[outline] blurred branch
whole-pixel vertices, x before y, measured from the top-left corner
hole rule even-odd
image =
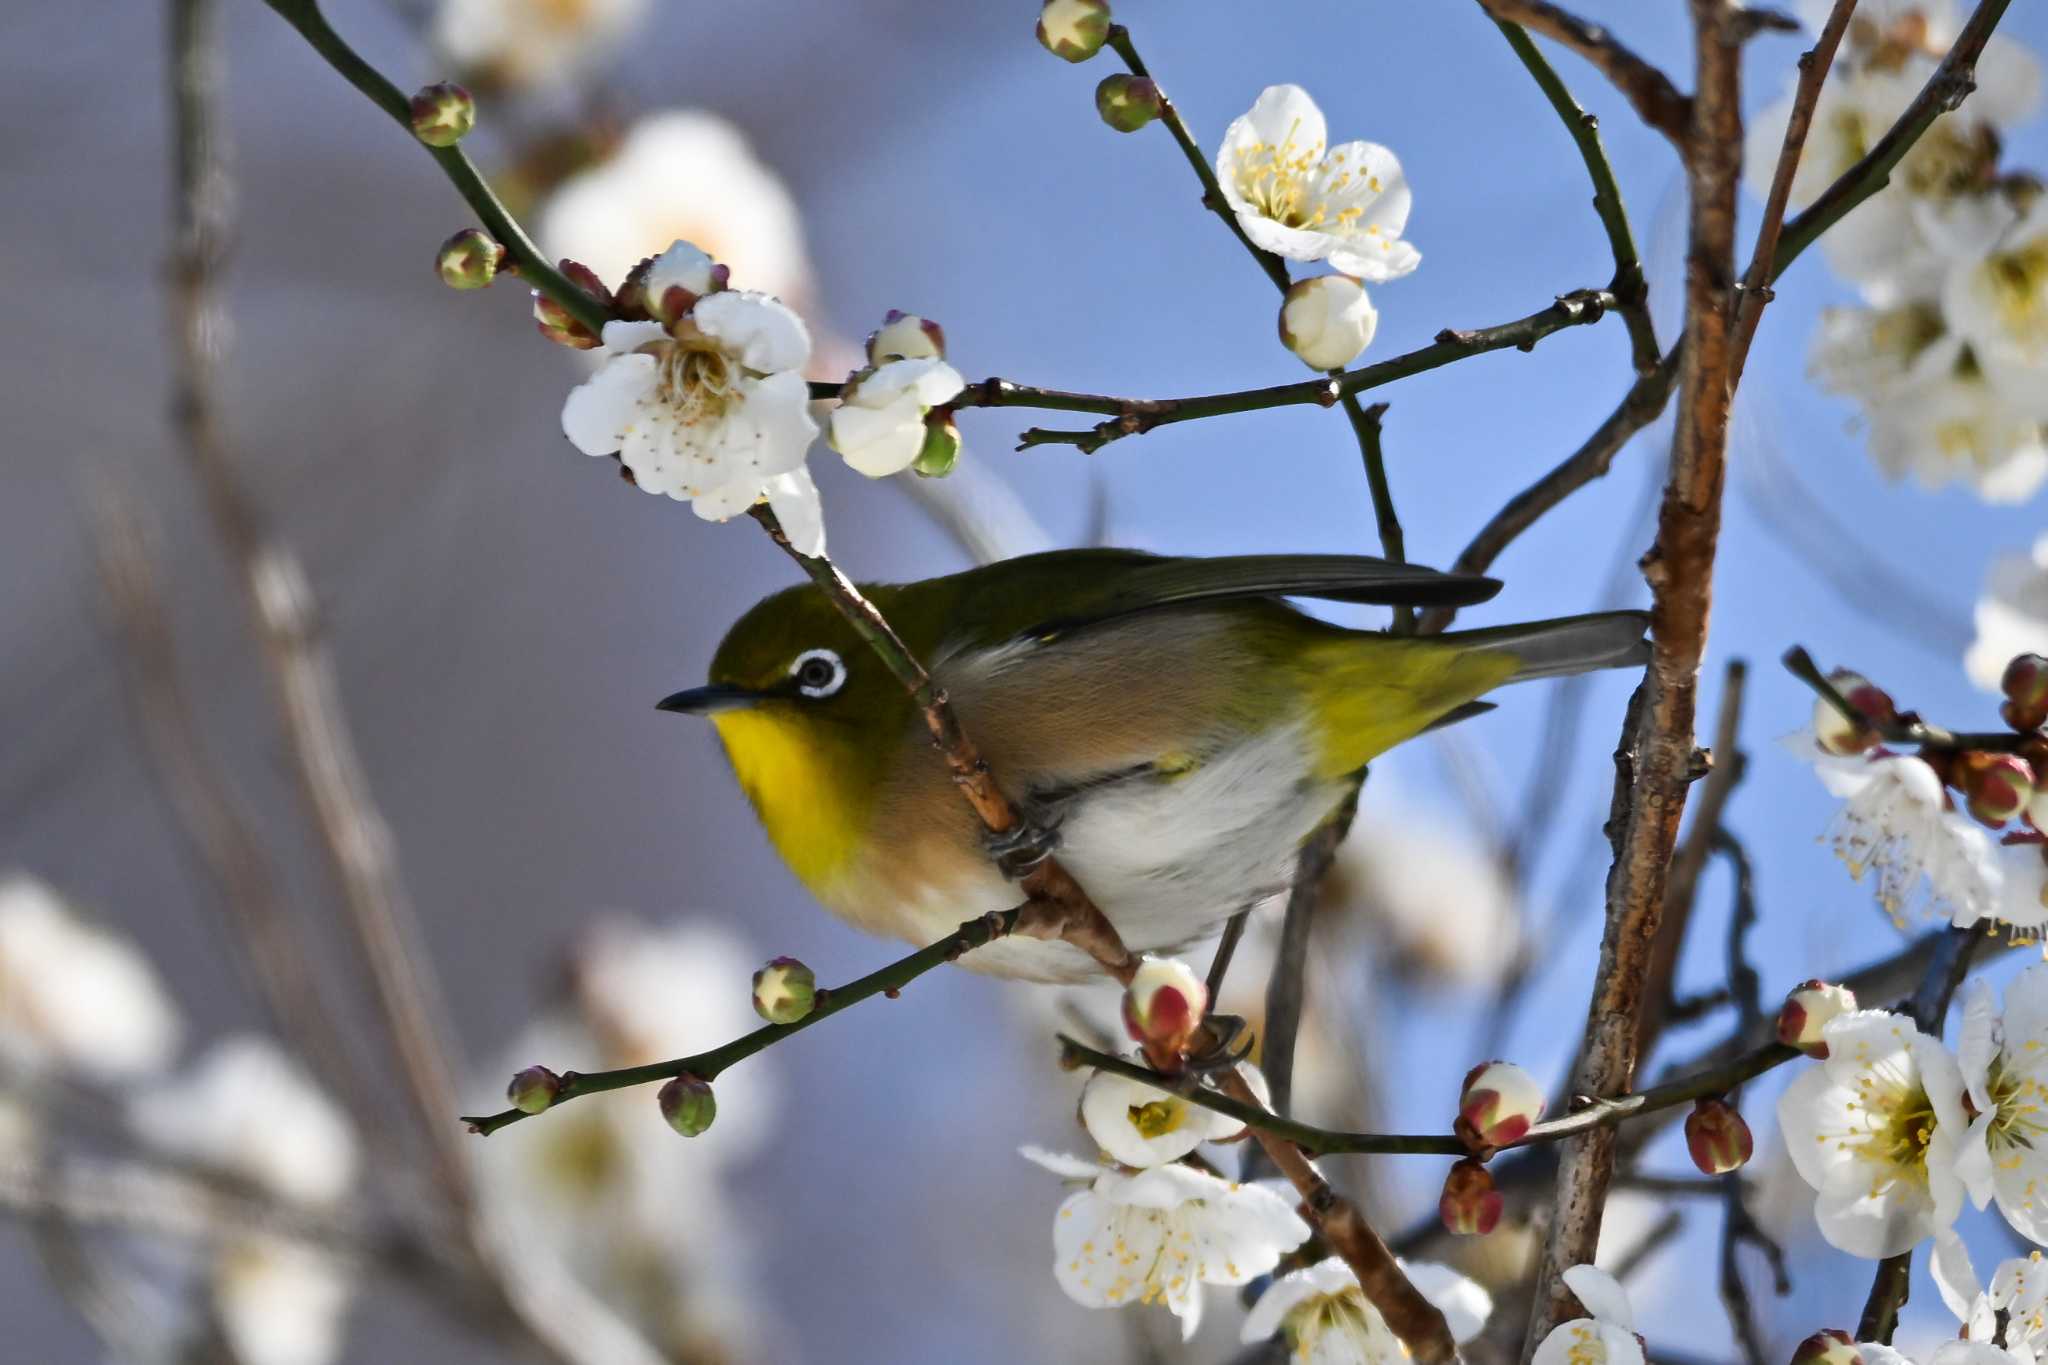
[[[1594,188],[1593,204],[1608,239],[1616,270],[1609,288],[1630,334],[1633,362],[1639,377],[1647,377],[1659,367],[1660,353],[1648,307],[1647,284],[1620,191],[1600,137],[1597,117],[1581,107],[1522,26],[1496,17],[1494,21],[1553,108],[1576,145]]]
[[[1665,74],[1618,41],[1605,27],[1589,22],[1543,0],[1480,0],[1480,4],[1497,23],[1518,25],[1536,31],[1574,51],[1603,74],[1624,95],[1645,123],[1671,139],[1684,156],[1688,152],[1693,112],[1691,98],[1681,93]]]

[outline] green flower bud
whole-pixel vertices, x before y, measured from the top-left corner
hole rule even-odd
[[[752,999],[755,1012],[766,1021],[776,1024],[793,1024],[808,1016],[814,1008],[816,993],[815,975],[809,967],[793,957],[782,956],[773,959],[754,974]]]
[[[544,1066],[532,1066],[519,1071],[508,1085],[507,1096],[513,1107],[529,1115],[541,1113],[550,1107],[558,1097],[562,1081],[560,1076]]]
[[[702,1135],[712,1124],[716,1114],[716,1102],[711,1085],[697,1076],[686,1073],[667,1082],[659,1091],[658,1102],[664,1119],[676,1131],[686,1137]]]
[[[1163,106],[1157,86],[1151,79],[1119,72],[1106,78],[1098,85],[1096,92],[1096,107],[1103,121],[1114,130],[1127,133],[1137,131],[1159,117]]]
[[[1052,53],[1070,62],[1082,62],[1094,56],[1106,42],[1110,24],[1110,8],[1103,0],[1047,0],[1041,11],[1036,30],[1039,42]]]
[[[412,96],[410,103],[410,124],[417,138],[431,147],[444,148],[453,146],[469,133],[475,124],[476,108],[470,92],[460,85],[448,81],[424,87]]]
[[[943,477],[951,472],[957,462],[961,447],[960,435],[950,413],[937,409],[926,416],[926,440],[911,467],[921,477]]]
[[[462,290],[481,289],[491,284],[506,255],[505,248],[478,228],[468,228],[451,235],[438,250],[436,266],[442,281],[451,288]]]

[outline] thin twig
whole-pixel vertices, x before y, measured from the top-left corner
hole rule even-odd
[[[1396,512],[1386,471],[1382,443],[1382,422],[1389,405],[1383,402],[1363,407],[1353,395],[1347,395],[1343,403],[1359,445],[1376,518],[1377,529],[1383,556],[1393,563],[1406,563],[1405,537]],[[1400,604],[1393,607],[1391,631],[1397,635],[1413,634],[1415,627],[1415,611],[1410,605]]]
[[[1913,745],[1924,750],[2014,752],[2031,737],[2012,731],[1988,732],[1957,732],[1933,725],[1910,713],[1893,719],[1874,719],[1864,714],[1847,699],[1801,645],[1790,648],[1782,658],[1783,665],[1849,721],[1872,732],[1889,745]]]
[[[1220,936],[1205,979],[1205,992],[1212,1005],[1219,997],[1229,969],[1252,909],[1248,907],[1238,911],[1227,920]]]
[[[1479,0],[1483,8],[1499,23],[1514,23],[1557,41],[1592,64],[1625,96],[1645,123],[1673,141],[1685,155],[1692,116],[1692,99],[1679,91],[1665,74],[1621,43],[1605,27],[1586,21],[1545,0]]]

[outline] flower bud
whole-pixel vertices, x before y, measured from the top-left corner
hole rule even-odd
[[[694,1075],[686,1073],[663,1084],[658,1095],[658,1103],[664,1119],[676,1131],[686,1137],[702,1135],[712,1124],[716,1114],[716,1101],[710,1084]]]
[[[1519,1066],[1498,1060],[1474,1067],[1465,1078],[1454,1132],[1475,1151],[1496,1148],[1520,1140],[1543,1112],[1546,1097],[1534,1078]]]
[[[1038,39],[1053,54],[1071,62],[1081,62],[1094,56],[1106,42],[1110,23],[1110,8],[1103,0],[1047,0],[1041,11],[1036,30]]]
[[[559,1093],[562,1082],[561,1077],[545,1066],[532,1066],[519,1071],[508,1085],[507,1096],[513,1107],[529,1115],[541,1113],[553,1104]]]
[[[2025,653],[2015,657],[2007,664],[2000,686],[2007,698],[2000,714],[2012,728],[2023,733],[2039,730],[2048,720],[2048,659],[2039,654]]]
[[[793,1024],[808,1016],[815,1006],[816,988],[815,975],[809,967],[793,957],[779,955],[754,974],[752,999],[756,1014],[773,1024]]]
[[[443,243],[437,254],[436,267],[443,282],[453,289],[470,290],[488,287],[506,256],[505,248],[478,228],[467,228],[454,234]]]
[[[424,87],[412,96],[410,102],[410,125],[417,138],[431,147],[444,148],[453,146],[474,128],[476,109],[471,93],[460,85],[448,81]]]
[[[1815,1332],[1800,1343],[1791,1359],[1791,1365],[1864,1365],[1864,1359],[1851,1335],[1836,1328]]]
[[[926,416],[926,439],[911,467],[920,477],[943,477],[951,472],[957,462],[961,446],[960,433],[950,413],[942,410],[934,410]]]
[[[1127,133],[1137,131],[1159,117],[1163,106],[1158,88],[1151,79],[1118,72],[1106,78],[1097,86],[1095,99],[1098,112],[1104,123],[1118,131]]]
[[[660,254],[643,260],[628,274],[619,291],[620,306],[629,314],[642,314],[672,330],[692,310],[701,297],[727,288],[729,269],[689,242],[678,240]]]
[[[576,349],[592,349],[600,345],[600,338],[553,298],[536,289],[533,293],[535,320],[542,335],[559,344]],[[562,273],[609,312],[615,307],[615,298],[594,271],[575,261],[564,259],[558,263]]]
[[[1857,1009],[1857,1002],[1852,990],[1812,978],[1792,991],[1785,1000],[1777,1019],[1777,1037],[1782,1044],[1795,1048],[1815,1059],[1825,1059],[1829,1054],[1824,1037],[1824,1029],[1833,1018]]]
[[[1739,1112],[1720,1098],[1701,1098],[1684,1122],[1684,1132],[1689,1152],[1696,1167],[1705,1175],[1718,1176],[1738,1169],[1750,1160],[1754,1146],[1751,1131]]]
[[[945,353],[944,333],[939,324],[928,319],[892,309],[885,315],[884,324],[867,338],[866,349],[870,364],[876,366],[898,359],[943,358]]]
[[[1954,779],[1964,794],[1969,812],[1976,819],[1995,828],[2018,816],[2027,809],[2034,790],[2034,773],[2026,761],[2016,755],[1972,751],[1961,755],[1955,767]]]
[[[1336,274],[1311,277],[1292,284],[1285,294],[1279,314],[1279,336],[1283,344],[1313,369],[1330,370],[1346,368],[1367,347],[1376,332],[1377,314],[1360,282],[1350,277]]]
[[[1201,1024],[1208,1002],[1205,984],[1185,963],[1178,960],[1147,955],[1142,960],[1123,998],[1123,1018],[1131,1038],[1144,1045],[1153,1059],[1176,1058]]]
[[[1880,738],[1871,725],[1856,725],[1826,698],[1819,698],[1814,705],[1813,729],[1817,742],[1827,752],[1844,756],[1860,753],[1876,744]],[[1860,674],[1839,669],[1829,674],[1829,681],[1856,711],[1878,723],[1889,723],[1897,718],[1896,705],[1888,695]]]
[[[1504,1201],[1485,1166],[1475,1159],[1467,1158],[1454,1163],[1448,1174],[1439,1201],[1440,1218],[1448,1231],[1459,1236],[1488,1235],[1497,1225],[1504,1209]]]

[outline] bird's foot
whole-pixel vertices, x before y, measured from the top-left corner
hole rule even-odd
[[[982,837],[985,850],[1009,880],[1019,880],[1053,855],[1060,843],[1059,828],[1062,816],[1050,809],[1027,807],[1021,811],[1021,821],[1009,830],[1000,832],[986,831]]]
[[[1206,1024],[1216,1042],[1202,1053],[1189,1055],[1182,1060],[1181,1070],[1204,1076],[1232,1069],[1248,1057],[1254,1040],[1248,1023],[1242,1016],[1213,1013],[1206,1017]]]

